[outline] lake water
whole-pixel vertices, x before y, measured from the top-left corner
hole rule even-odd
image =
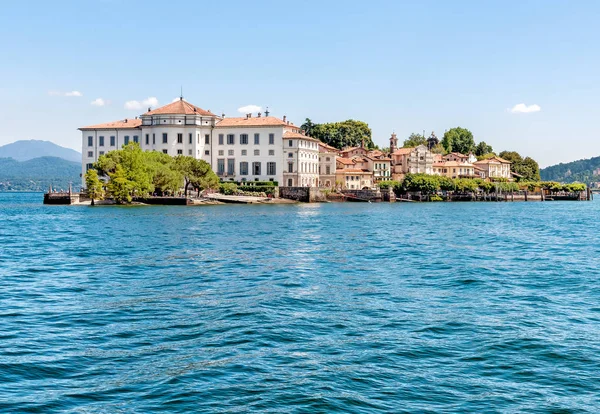
[[[146,413],[151,412],[353,412],[591,412],[600,412],[600,202],[329,204],[255,206],[143,207],[42,206],[42,194],[0,194],[0,412]]]

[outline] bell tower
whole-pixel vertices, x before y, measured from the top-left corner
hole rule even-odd
[[[390,147],[389,145],[390,150],[390,154],[392,154],[398,147],[398,141],[397,137],[395,133],[392,133],[392,134],[389,140],[390,140]]]

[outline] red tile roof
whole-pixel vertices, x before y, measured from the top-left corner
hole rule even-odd
[[[268,127],[279,126],[284,127],[284,126],[296,129],[299,129],[299,127],[294,125],[289,125],[281,119],[275,117],[269,116],[267,117],[251,117],[249,118],[245,117],[225,118],[219,122],[216,126],[216,128],[231,127],[245,127],[249,126],[256,127]]]
[[[182,99],[176,101],[166,105],[142,114],[142,116],[155,115],[169,114],[184,115],[198,115],[216,117],[216,115],[210,112],[196,106]]]
[[[336,148],[325,143],[321,142],[319,142],[319,146],[323,149],[328,151],[321,151],[324,152],[333,152],[338,153],[341,151]]]
[[[353,173],[361,173],[368,174],[372,173],[370,171],[366,169],[350,168],[345,168],[343,169],[336,169],[336,174],[337,172],[344,173],[348,172]]]
[[[411,153],[411,152],[415,149],[411,147],[409,148],[401,148],[396,150],[392,155],[407,155]]]
[[[355,163],[355,161],[351,159],[347,158],[339,157],[335,160],[342,164],[347,165],[354,165]]]
[[[79,130],[107,129],[132,129],[140,127],[142,123],[142,119],[126,119],[122,120],[100,124],[93,125],[79,128]]]
[[[297,132],[285,131],[283,135],[283,138],[299,138],[308,140],[316,142],[320,142],[320,141],[316,139]]]

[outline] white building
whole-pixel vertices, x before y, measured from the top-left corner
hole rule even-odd
[[[297,186],[317,186],[319,179],[318,171],[319,161],[318,141],[300,133],[300,128],[287,120],[259,114],[254,117],[250,114],[240,118],[227,118],[211,113],[187,102],[182,99],[154,110],[150,109],[139,117],[79,128],[82,132],[82,180],[85,187],[85,172],[106,152],[117,149],[130,142],[138,142],[143,150],[163,152],[172,156],[184,155],[206,160],[223,181],[277,181],[280,185]]]

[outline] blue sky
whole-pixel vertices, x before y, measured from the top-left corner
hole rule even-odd
[[[386,146],[393,130],[403,139],[412,132],[435,131],[438,136],[451,127],[464,126],[497,150],[510,149],[537,159],[542,166],[600,155],[600,138],[598,133],[600,78],[600,1],[426,1],[312,1],[294,2],[268,1],[177,2],[97,0],[93,1],[13,2],[5,4],[0,15],[0,115],[2,123],[0,145],[21,139],[43,139],[80,150],[80,126],[136,116],[145,110],[125,109],[125,103],[155,97],[162,106],[178,96],[182,84],[185,98],[200,107],[235,117],[244,105],[268,106],[274,116],[286,116],[299,125],[307,116],[317,123],[359,118],[371,126],[375,143]],[[532,112],[514,114],[508,110],[521,103]],[[65,96],[75,90],[83,96]]]

